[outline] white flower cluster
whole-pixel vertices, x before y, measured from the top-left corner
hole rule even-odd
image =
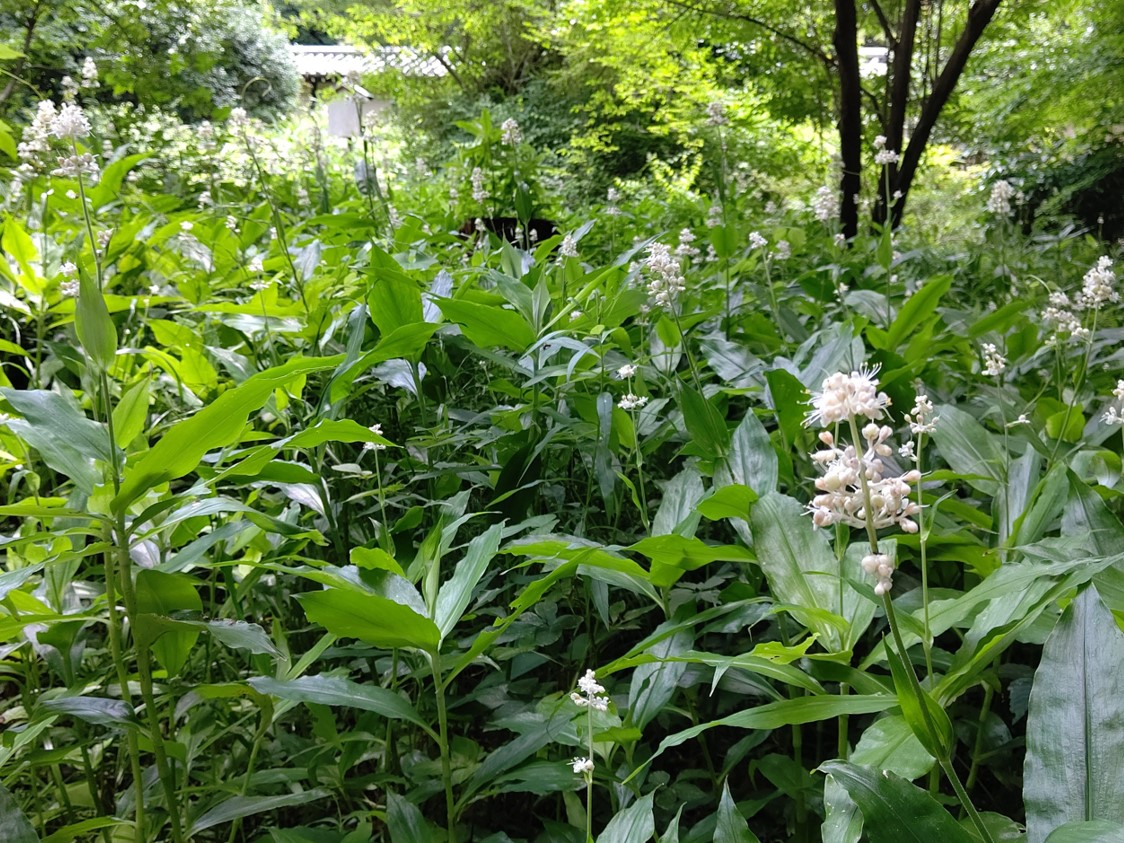
[[[879,134],[874,141],[874,147],[876,151],[875,158],[875,163],[881,166],[885,165],[898,163],[900,159],[899,153],[886,148],[887,138]]]
[[[472,196],[473,200],[479,203],[483,203],[490,197],[484,185],[484,174],[480,166],[473,169],[471,176],[472,190]]]
[[[571,762],[572,769],[575,775],[591,776],[594,770],[594,763],[592,759],[585,757],[576,757]]]
[[[1116,400],[1117,404],[1110,407],[1102,416],[1102,422],[1109,425],[1119,425],[1124,426],[1124,379],[1117,381],[1117,385],[1113,391],[1113,395]]]
[[[984,366],[983,371],[983,375],[991,377],[997,377],[1003,373],[1007,366],[1007,359],[1000,353],[995,345],[991,343],[985,343],[982,347],[982,353]]]
[[[1012,213],[1011,200],[1015,195],[1015,190],[1011,184],[1005,180],[999,180],[992,187],[987,204],[987,211],[1001,217],[1009,217]]]
[[[715,202],[708,210],[708,214],[705,225],[709,228],[714,228],[722,225],[723,207],[719,204]]]
[[[886,554],[869,554],[862,559],[861,566],[866,574],[877,577],[877,582],[874,589],[876,595],[880,597],[889,592],[892,587],[892,577],[895,568],[893,558]]]
[[[776,244],[774,251],[774,257],[779,260],[787,260],[791,255],[791,247],[788,241],[784,240],[780,240]]]
[[[681,273],[678,259],[673,257],[668,246],[654,242],[649,248],[649,255],[644,262],[644,268],[651,275],[646,289],[655,306],[669,309],[673,308],[679,295],[686,289],[685,280]]]
[[[751,249],[762,249],[766,247],[768,242],[765,237],[761,235],[758,231],[753,231],[749,233],[748,238],[749,245]]]
[[[567,258],[577,258],[578,254],[577,243],[572,233],[567,233],[564,237],[559,249],[560,256]]]
[[[618,403],[618,407],[624,410],[629,411],[642,408],[650,399],[646,396],[637,396],[629,391]]]
[[[822,186],[818,190],[811,203],[814,216],[819,222],[829,222],[838,218],[840,210],[839,198],[835,190],[827,186]]]
[[[637,366],[633,364],[625,364],[618,368],[616,372],[617,376],[623,380],[633,377],[637,371]]]
[[[522,140],[522,131],[516,120],[509,118],[501,124],[502,138],[502,144],[509,146],[517,146]]]
[[[910,413],[905,415],[904,419],[909,425],[912,434],[916,436],[933,432],[939,419],[934,413],[934,407],[927,395],[919,392],[915,398],[915,403]]]
[[[579,691],[572,692],[570,697],[573,702],[580,707],[600,711],[607,711],[609,700],[605,688],[596,681],[594,670],[587,669],[583,677],[579,678],[578,683]]]
[[[870,370],[862,368],[849,374],[838,372],[823,380],[820,392],[812,395],[813,410],[807,415],[806,425],[819,424],[825,426],[833,425],[853,417],[863,417],[870,420],[882,419],[884,409],[891,404],[889,397],[883,392],[878,392],[877,368]]]
[[[822,431],[819,438],[827,447],[813,454],[812,459],[824,473],[815,481],[816,488],[822,493],[815,496],[808,508],[817,527],[841,524],[857,527],[866,527],[868,516],[862,482],[864,477],[870,500],[870,523],[877,529],[898,525],[906,533],[916,533],[919,527],[911,518],[921,510],[919,506],[910,500],[911,484],[919,482],[921,475],[916,469],[900,475],[885,475],[887,467],[881,458],[891,456],[893,449],[887,442],[892,433],[891,428],[871,422],[862,428],[861,434],[866,443],[866,452],[860,457],[853,445],[838,447],[831,431]]]
[[[714,126],[720,126],[728,123],[728,119],[726,116],[726,106],[720,101],[712,101],[707,106],[707,125]]]
[[[1054,345],[1060,337],[1068,336],[1077,341],[1087,339],[1090,331],[1082,325],[1080,320],[1074,312],[1074,306],[1067,294],[1061,291],[1049,294],[1048,305],[1043,311],[1041,315],[1043,322],[1054,328],[1055,333],[1047,341],[1047,345]]]
[[[1120,300],[1119,294],[1115,289],[1116,278],[1113,268],[1112,260],[1107,256],[1102,256],[1097,262],[1085,275],[1083,279],[1083,288],[1076,298],[1076,304],[1079,309],[1098,309],[1107,302],[1116,303]]]
[[[696,241],[696,236],[689,228],[683,228],[679,234],[679,241],[675,253],[678,257],[690,259],[696,257],[700,254],[700,250],[692,244]]]
[[[49,100],[39,102],[36,114],[31,123],[24,131],[21,143],[17,147],[18,156],[21,161],[35,165],[41,162],[41,156],[50,151],[50,138],[58,113],[53,102]]]
[[[96,64],[92,58],[87,56],[84,61],[81,71],[81,87],[86,88],[95,88],[98,84],[98,70]]]
[[[617,204],[620,198],[620,193],[616,188],[608,187],[606,198],[607,204],[603,212],[609,216],[617,216],[621,214],[621,210]]]

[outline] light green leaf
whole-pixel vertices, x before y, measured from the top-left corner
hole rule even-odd
[[[536,340],[534,329],[517,312],[506,310],[497,304],[484,304],[452,299],[437,299],[436,303],[447,319],[459,323],[465,336],[479,348],[486,349],[498,346],[522,353]]]
[[[389,648],[412,647],[432,652],[438,648],[441,636],[440,630],[432,620],[403,605],[383,596],[338,588],[297,595],[308,618],[336,636],[356,638],[375,646]]]
[[[426,821],[418,808],[403,797],[393,792],[387,792],[387,823],[390,833],[391,843],[442,843],[447,839]]]
[[[951,405],[942,405],[936,410],[940,420],[932,435],[941,454],[955,472],[965,477],[968,484],[979,491],[994,496],[1003,480],[1004,462],[1004,451],[994,435],[989,432],[970,414]]]
[[[776,490],[778,473],[778,459],[768,435],[761,423],[752,412],[748,412],[735,431],[730,441],[729,455],[715,470],[715,486],[719,488],[733,484],[746,486],[759,496]]]
[[[440,587],[434,613],[442,641],[461,618],[471,599],[473,589],[485,572],[489,563],[498,551],[502,535],[502,524],[495,524],[485,532],[471,541],[465,556],[457,565],[453,576]]]
[[[156,486],[183,476],[195,470],[206,453],[237,441],[251,413],[261,408],[278,389],[300,377],[337,366],[340,357],[311,358],[296,358],[282,365],[256,374],[239,386],[229,390],[191,417],[175,425],[147,452],[128,468],[119,493],[111,503],[115,512],[123,512],[134,501]]]
[[[1090,821],[1072,821],[1060,826],[1050,833],[1045,843],[1124,843],[1124,826],[1119,823],[1106,820],[1092,820]]]
[[[75,327],[79,341],[95,372],[106,372],[112,367],[117,349],[117,337],[116,328],[110,316],[103,296],[96,283],[88,274],[83,272],[79,277],[79,294],[75,309]]]
[[[24,418],[9,420],[8,427],[39,452],[44,462],[51,468],[69,477],[81,491],[91,494],[101,477],[94,464],[96,459],[108,464],[110,457],[108,433],[103,425],[87,418],[71,399],[58,393],[42,390],[18,390],[3,388],[0,392]]]

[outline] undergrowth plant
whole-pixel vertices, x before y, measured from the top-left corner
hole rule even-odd
[[[626,187],[556,220],[560,234],[535,241],[528,223],[553,204],[542,160],[513,122],[473,121],[456,161],[401,163],[367,135],[353,149],[277,134],[239,112],[176,147],[184,178],[169,179],[168,150],[128,147],[106,116],[72,102],[42,104],[24,128],[0,226],[0,541],[1,821],[9,840],[490,841],[829,841],[1109,841],[1124,833],[1123,696],[1124,528],[1121,524],[1122,327],[1113,249],[1077,232],[1030,240],[1006,224],[996,275],[987,243],[969,257],[885,228],[842,243],[831,223],[830,195],[779,208],[739,184],[719,105],[710,111],[716,195],[677,195],[674,205]],[[513,244],[485,225],[463,236],[464,218],[510,216],[520,224]],[[284,148],[306,150],[299,166],[287,166]]]

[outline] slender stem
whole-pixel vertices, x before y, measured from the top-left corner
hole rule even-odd
[[[593,772],[586,772],[586,843],[593,843],[592,826],[593,786]],[[587,716],[587,738],[588,758],[593,762],[594,756],[592,706],[586,706]]]
[[[923,503],[923,490],[922,483],[920,479],[916,485],[918,507],[920,564],[922,585],[923,635],[922,641],[926,666],[926,677],[930,679],[933,675],[932,653],[931,655],[933,639],[931,628],[928,572],[927,557],[927,534]],[[915,446],[917,470],[922,472],[922,456],[924,436],[918,433]]]
[[[986,721],[994,698],[994,688],[991,682],[985,682],[984,697],[978,721],[977,732],[973,746],[969,773],[965,785],[966,789],[970,791],[974,786],[978,776],[980,753],[982,749]]]
[[[439,727],[439,744],[446,801],[446,815],[449,843],[456,843],[456,813],[452,785],[452,774],[449,747],[447,710],[446,706],[444,678],[442,674],[440,651],[435,651],[430,654],[434,681]]]

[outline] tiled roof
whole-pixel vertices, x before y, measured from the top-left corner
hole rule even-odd
[[[366,52],[352,46],[328,45],[305,45],[291,44],[290,48],[298,71],[302,77],[343,77],[352,72],[365,74],[396,70],[411,76],[444,76],[447,70],[434,56],[409,48],[392,46],[382,47],[373,52]]]

